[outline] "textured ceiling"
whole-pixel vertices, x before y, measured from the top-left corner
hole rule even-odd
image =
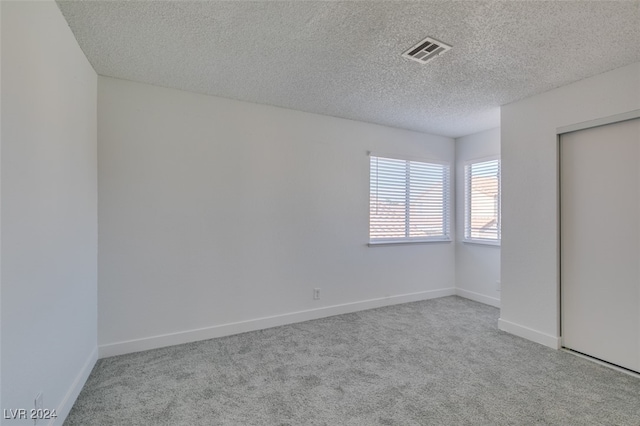
[[[640,1],[381,1],[338,2],[322,1],[202,1],[198,2],[176,1],[75,1],[57,1],[80,45],[98,74],[224,97],[456,137],[499,126],[499,106],[640,60]],[[428,35],[453,46],[451,50],[425,65],[401,57],[402,53]]]

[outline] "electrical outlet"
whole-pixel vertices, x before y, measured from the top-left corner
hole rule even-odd
[[[496,291],[499,292],[501,291],[501,281],[496,281]]]
[[[314,288],[313,291],[313,299],[315,300],[319,300],[320,298],[320,288]]]
[[[39,392],[36,396],[34,400],[35,416],[33,416],[34,421],[34,425],[38,425],[38,418],[39,418],[38,414],[43,412],[43,396],[42,392]]]

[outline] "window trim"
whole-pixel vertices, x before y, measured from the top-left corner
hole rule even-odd
[[[501,219],[501,211],[502,187],[501,183],[502,167],[500,155],[494,155],[468,160],[464,162],[463,173],[464,197],[462,235],[462,242],[467,244],[500,247],[502,234],[501,229],[502,222]],[[467,236],[467,225],[470,218],[470,202],[471,192],[469,186],[468,170],[470,166],[474,164],[487,162],[498,160],[498,239],[493,239],[473,238]]]
[[[452,163],[444,160],[438,160],[422,157],[392,154],[385,154],[368,151],[367,156],[368,184],[369,207],[368,220],[368,241],[367,246],[372,247],[399,245],[426,244],[441,243],[449,243],[453,241],[452,234],[453,219],[452,202],[453,196],[452,189],[454,181]],[[445,235],[433,237],[408,237],[377,239],[371,239],[371,200],[370,196],[371,192],[371,157],[395,160],[401,160],[440,165],[445,168],[444,178],[446,187],[445,191],[446,199],[443,209],[443,218]]]

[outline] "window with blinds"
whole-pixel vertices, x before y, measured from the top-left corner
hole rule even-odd
[[[465,164],[465,230],[464,237],[465,241],[490,244],[499,244],[501,237],[501,197],[500,174],[500,159],[491,159],[493,160],[472,162]]]
[[[374,156],[370,156],[370,216],[369,237],[372,244],[380,243],[446,241],[450,240],[449,231],[449,219],[450,179],[449,165],[443,164]]]

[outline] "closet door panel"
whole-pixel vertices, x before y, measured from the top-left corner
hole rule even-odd
[[[562,135],[560,143],[561,225],[561,309],[563,345],[568,348],[640,372],[640,118]]]

